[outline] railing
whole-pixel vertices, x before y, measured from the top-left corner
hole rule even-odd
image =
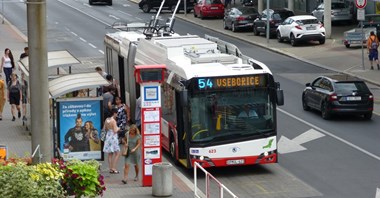
[[[223,198],[224,196],[224,191],[225,191],[234,198],[238,198],[233,192],[226,187],[213,176],[200,165],[199,163],[195,162],[194,163],[194,197],[201,198],[201,197],[202,196],[198,195],[197,178],[197,170],[198,168],[204,172],[205,174],[206,179],[205,186],[205,196],[208,198],[210,197],[210,179],[216,182],[219,188],[219,198]]]

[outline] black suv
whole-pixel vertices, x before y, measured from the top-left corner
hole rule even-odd
[[[262,33],[266,34],[267,20],[267,13],[269,13],[270,32],[270,36],[272,37],[276,36],[276,31],[278,26],[287,18],[294,15],[293,11],[289,10],[285,8],[281,8],[279,9],[267,9],[263,10],[261,15],[256,19],[254,20],[253,25],[253,29],[254,35],[258,36],[261,32]]]
[[[108,3],[106,4],[111,6],[112,4],[112,0],[89,0],[89,5],[93,5],[95,1],[96,2],[99,2]]]
[[[161,4],[162,0],[141,0],[139,4],[138,3],[140,10],[141,8],[144,13],[149,13],[151,9],[154,9],[158,11]],[[164,4],[162,9],[165,10],[171,10],[173,13],[174,11],[178,1],[176,0],[166,0]],[[186,0],[186,9],[187,13],[191,12],[192,9],[193,11],[194,5],[194,0]],[[177,11],[184,10],[184,0],[181,0],[180,4]]]
[[[371,119],[374,105],[374,98],[372,94],[364,81],[347,75],[332,75],[328,76],[321,76],[315,79],[311,84],[307,83],[302,95],[302,104],[304,110],[309,110],[312,108],[321,111],[323,119],[330,119],[333,114],[350,114],[363,115],[365,119]]]

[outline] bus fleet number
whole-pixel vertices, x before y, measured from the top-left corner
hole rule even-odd
[[[198,79],[198,85],[200,89],[208,88],[212,88],[213,86],[213,84],[211,80],[209,79]]]

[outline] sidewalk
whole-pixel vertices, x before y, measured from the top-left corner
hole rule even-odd
[[[22,120],[18,119],[15,122],[11,121],[12,117],[9,103],[6,103],[3,112],[3,119],[0,123],[0,145],[6,145],[8,148],[8,157],[15,156],[29,156],[32,154],[31,145],[31,137],[23,125]],[[107,161],[101,161],[101,172],[105,179],[106,186],[107,190],[103,193],[105,198],[132,197],[140,197],[138,198],[152,197],[152,187],[142,187],[141,178],[141,166],[140,169],[140,176],[139,181],[132,181],[135,175],[133,167],[130,168],[128,184],[124,185],[121,181],[123,178],[124,159],[121,157],[119,161],[118,168],[121,174],[110,174],[108,171],[108,166]],[[15,59],[17,61],[24,48],[27,44],[25,41],[26,38],[20,35],[15,28],[6,21],[4,24],[0,24],[0,50],[3,52],[5,48],[10,48]],[[193,183],[189,180],[173,166],[173,175],[172,179],[173,185],[173,192],[172,197],[190,198],[194,198],[193,187]],[[104,159],[108,159],[106,154]],[[166,161],[165,157],[162,161]],[[16,72],[20,72],[17,69]]]

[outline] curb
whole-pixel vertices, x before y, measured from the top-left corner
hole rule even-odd
[[[4,22],[4,24],[5,24],[9,25],[12,30],[19,36],[20,36],[25,43],[28,43],[28,39],[27,36],[22,33],[19,29],[12,24],[1,14],[0,13],[0,17],[3,18]]]

